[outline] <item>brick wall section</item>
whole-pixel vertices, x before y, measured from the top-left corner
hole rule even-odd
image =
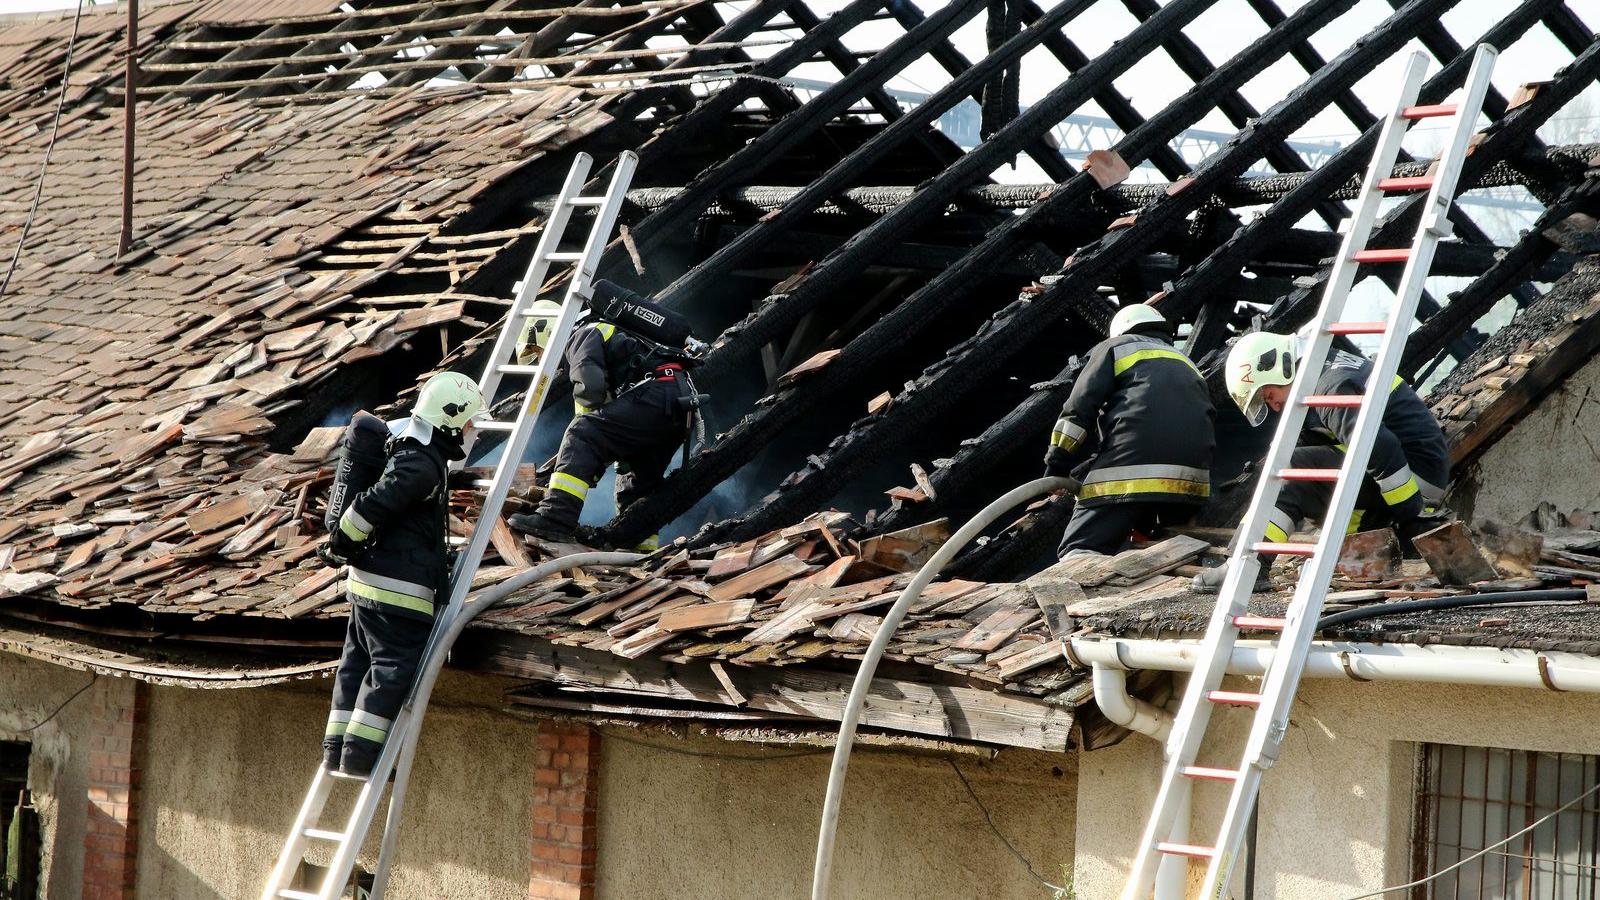
[[[534,747],[534,773],[532,870],[529,897],[533,900],[594,900],[597,845],[597,802],[601,741],[599,732],[590,726],[541,721]]]
[[[138,835],[138,804],[148,703],[148,684],[131,679],[102,677],[92,690],[95,710],[83,748],[88,754],[87,792],[88,798],[83,880],[83,900],[130,900],[134,897]]]

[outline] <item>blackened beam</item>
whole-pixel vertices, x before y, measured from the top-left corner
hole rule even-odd
[[[306,89],[304,93],[324,93],[342,90],[360,79],[363,75],[348,73],[349,69],[363,69],[394,58],[397,53],[414,43],[418,33],[413,29],[403,29],[387,36],[368,47],[332,72]],[[459,12],[448,8],[433,8],[419,14],[411,21],[416,25],[422,25],[433,20],[451,17]],[[504,0],[500,2],[473,9],[471,13],[481,15],[503,7]],[[299,85],[285,85],[281,88],[293,88]]]
[[[904,241],[888,249],[875,263],[875,267],[914,270],[919,277],[926,277],[928,273],[941,270],[962,256],[966,248],[919,242]],[[790,233],[780,248],[786,258],[802,261],[818,258],[835,249],[846,237],[797,230]],[[1034,277],[1042,260],[1036,258],[1025,261],[1011,260],[996,266],[994,276],[1026,281]],[[745,229],[728,225],[728,230],[735,234]]]
[[[648,166],[685,150],[690,140],[703,141],[707,135],[721,130],[731,112],[746,101],[762,93],[762,87],[774,87],[771,81],[819,52],[826,35],[805,36],[746,72],[749,77],[735,79],[706,97],[689,112],[672,121],[671,125],[640,147],[641,165]],[[790,8],[796,0],[759,0],[705,39],[704,43],[720,45],[737,44]],[[661,88],[646,86],[624,97],[611,111],[617,121],[630,123],[655,106]],[[728,59],[728,49],[707,49],[693,48],[665,67],[664,72],[701,66]],[[834,15],[841,20],[835,27],[847,30],[873,14],[881,0],[856,0]],[[682,134],[686,126],[690,134]]]
[[[1267,246],[1311,211],[1317,202],[1359,175],[1360,170],[1369,162],[1380,125],[1374,125],[1312,172],[1300,178],[1270,206],[1213,253],[1183,276],[1159,303],[1165,314],[1174,321],[1188,318],[1215,295],[1219,286],[1249,264]],[[1486,32],[1482,40],[1498,47],[1507,47],[1534,25],[1555,0],[1525,0],[1521,5]],[[1450,62],[1424,84],[1419,95],[1419,103],[1439,103],[1464,79],[1471,60],[1465,53]],[[1474,183],[1464,176],[1463,183]]]
[[[862,66],[839,39],[835,38],[824,47],[823,55],[843,77],[848,77]],[[871,107],[888,122],[900,117],[902,111],[898,103],[887,94],[879,80],[877,85],[866,92],[865,97]],[[811,9],[802,2],[798,2],[791,7],[790,18],[802,31],[809,31],[819,26],[822,22]]]
[[[713,8],[697,6],[677,12],[659,11],[621,30],[625,33],[608,44],[607,50],[626,52],[645,48],[648,42],[680,22],[687,31],[691,22],[699,20],[692,13],[703,12],[709,17],[706,28],[691,40],[695,44],[708,40],[707,36],[725,25]],[[601,58],[586,61],[574,67],[570,74],[575,77],[588,77],[611,71],[620,65],[622,58]],[[678,113],[686,112],[696,104],[697,98],[687,85],[676,85],[666,92],[664,99]],[[473,83],[514,77],[516,70],[504,67],[487,67],[471,79]],[[660,73],[666,67],[657,57],[633,57],[633,67]],[[748,57],[735,53],[732,57],[736,62]],[[780,97],[787,97],[782,91],[774,91]]]
[[[686,69],[712,62],[741,62],[751,60],[747,52],[733,49],[703,49],[699,45],[736,44],[764,28],[779,13],[790,9],[801,0],[790,0],[782,4],[757,3],[725,23],[714,6],[695,6],[684,10],[684,23],[704,27],[701,35],[687,52],[665,66],[665,70]],[[755,94],[770,112],[781,114],[797,109],[801,104],[784,86],[758,79],[753,85]],[[667,102],[680,107],[679,112],[694,108],[697,100],[685,84],[651,89],[637,99],[647,101],[657,95],[656,90],[665,90]],[[617,118],[630,121],[638,116],[639,108],[618,111]],[[689,103],[682,104],[676,100],[684,93],[689,94]],[[635,100],[630,96],[625,106]]]
[[[786,426],[857,378],[852,375],[918,334],[944,310],[966,299],[970,291],[985,280],[996,259],[1015,252],[1037,222],[1061,209],[1082,208],[1098,188],[1092,178],[1082,174],[1051,193],[1045,200],[991,232],[979,246],[917,291],[846,346],[833,363],[775,402],[750,414],[714,446],[706,448],[661,489],[626,510],[613,526],[621,535],[644,534],[687,508],[699,495],[733,473]],[[1248,47],[1116,145],[1118,153],[1133,166],[1206,113],[1218,85],[1242,84],[1265,69],[1285,42],[1310,33],[1352,4],[1353,0],[1316,0],[1297,11],[1287,24]],[[918,192],[911,202],[859,233],[833,260],[855,251],[865,258],[873,243],[896,240],[921,218],[895,223],[895,219],[920,199],[928,209],[941,209],[963,184],[930,195],[933,185]],[[1176,15],[1196,16],[1197,6],[1178,0],[1115,45],[1126,57],[1137,58],[1157,43],[1162,29],[1183,24]],[[1091,86],[1115,75],[1129,60],[1110,62],[1103,56],[1079,71],[1052,94],[1059,99],[1079,81]],[[1261,119],[1235,137],[1233,158],[1272,139]],[[1092,287],[1072,305],[1103,328],[1110,306],[1092,296]],[[794,289],[813,291],[812,303],[845,284],[843,278],[813,287],[818,269]],[[1213,168],[1206,185],[1219,185],[1243,173],[1249,162],[1234,170]],[[1149,234],[1152,241],[1167,229],[1151,230],[1142,214],[1133,227],[1115,233]],[[1186,212],[1208,199],[1183,190],[1156,205],[1182,197]],[[1016,128],[1042,106],[1036,105],[1006,128]],[[997,359],[1007,358],[1019,348],[1006,345]],[[1096,278],[1113,267],[1108,264],[1094,269]],[[788,514],[793,507],[787,504],[770,519]]]
[[[1037,22],[1022,31],[971,68],[842,159],[792,197],[757,229],[753,229],[721,248],[679,278],[658,296],[662,302],[671,303],[682,297],[692,297],[716,283],[746,257],[796,225],[814,209],[846,190],[876,163],[884,159],[905,142],[914,131],[928,127],[939,115],[982,87],[987,80],[1078,13],[1092,5],[1092,0],[1066,0]],[[850,251],[863,256],[894,243],[887,241],[874,247],[855,245]],[[821,295],[808,298],[814,303]],[[655,221],[655,215],[644,221]]]
[[[1108,81],[1092,98],[1125,134],[1131,132],[1145,122],[1144,118],[1117,88],[1114,81]],[[1089,59],[1075,43],[1068,39],[1062,29],[1055,29],[1047,34],[1044,44],[1047,51],[1069,72],[1074,72],[1089,64]],[[1152,150],[1149,160],[1166,178],[1175,179],[1187,174],[1191,168],[1170,146],[1162,145]],[[1020,10],[1024,23],[1032,24],[1045,14],[1034,0],[1011,0]]]
[[[979,181],[1018,152],[1025,140],[1049,130],[1063,117],[1083,104],[1105,83],[1127,71],[1155,47],[1166,32],[1192,21],[1213,0],[1176,0],[1151,19],[1137,27],[1105,53],[1071,76],[991,137],[955,162],[896,210],[866,227],[786,293],[768,296],[747,319],[726,329],[714,346],[703,370],[706,381],[713,381],[789,329],[820,302],[847,289],[848,282],[870,263],[875,254],[941,213],[947,204],[964,188]],[[1074,13],[1092,5],[1092,0],[1068,0],[1057,7],[1070,7]],[[1070,184],[1088,181],[1079,175]]]
[[[1534,271],[1557,254],[1559,245],[1549,236],[1552,230],[1575,214],[1600,215],[1600,175],[1571,186],[1551,204],[1529,230],[1486,271],[1469,286],[1451,297],[1451,302],[1409,335],[1400,369],[1409,378],[1423,365],[1439,353],[1450,336],[1473,323],[1504,297],[1509,286],[1532,278],[1548,281],[1549,277]]]
[[[1041,138],[1035,138],[1025,146],[1024,150],[1052,181],[1063,181],[1076,172],[1066,161],[1057,148]],[[930,49],[930,56],[943,67],[952,78],[958,78],[973,68],[973,64],[951,44],[947,37],[939,39]],[[890,11],[905,29],[911,28],[927,17],[915,3],[905,2],[890,3]],[[981,103],[983,89],[981,85],[968,94],[977,102]]]
[[[410,68],[387,79],[385,87],[401,87],[423,83],[452,67],[471,60],[474,54],[475,46],[464,44],[452,44],[435,48],[422,58],[421,62],[438,64],[438,68]],[[541,27],[522,42],[517,52],[536,57],[551,50],[589,24],[592,18],[581,13],[571,13],[560,16]],[[503,20],[497,19],[494,13],[502,9],[515,9],[524,5],[524,0],[502,0],[485,13],[479,22],[467,26],[459,31],[459,35],[490,37],[505,27]],[[580,0],[575,6],[582,9],[604,8],[613,5],[614,0]]]
[[[1355,82],[1412,38],[1421,25],[1459,0],[1413,0],[1237,135],[1197,168],[1188,188],[1163,198],[1140,214],[1132,225],[1109,232],[1098,243],[1075,254],[1054,282],[1030,300],[1017,302],[1001,311],[972,338],[957,347],[898,395],[886,411],[864,420],[834,441],[820,459],[793,475],[746,517],[724,524],[718,531],[719,538],[762,533],[780,523],[793,521],[834,495],[867,460],[881,455],[920,434],[927,423],[948,410],[974,387],[1003,369],[1012,356],[1036,345],[1036,338],[1047,325],[1072,311],[1083,316],[1104,278],[1172,229],[1181,228],[1188,216],[1206,203],[1215,188],[1241,174],[1264,155],[1266,148],[1303,125],[1322,108],[1329,90]],[[1241,53],[1244,57],[1287,39],[1309,25],[1302,14],[1331,11],[1314,3],[1297,11],[1287,23]],[[1217,80],[1232,62],[1193,89],[1205,97],[1214,96]],[[878,324],[882,325],[910,304],[905,304]]]
[[[1051,183],[1027,184],[983,184],[962,189],[946,208],[946,212],[994,212],[1032,208],[1059,186]],[[837,199],[818,204],[810,212],[821,216],[885,214],[906,203],[919,188],[906,185],[879,185],[836,190],[829,195]],[[703,211],[702,216],[737,215],[753,211],[761,213],[788,208],[807,189],[801,186],[753,185],[724,191]],[[1308,179],[1311,173],[1287,173],[1270,175],[1245,175],[1219,189],[1217,198],[1231,208],[1273,204]],[[1121,183],[1086,199],[1089,207],[1103,211],[1147,206],[1174,189],[1173,183]],[[1584,177],[1590,159],[1600,152],[1600,143],[1550,146],[1541,157],[1558,170],[1565,185]],[[1524,165],[1501,159],[1463,190],[1513,186],[1525,184]],[[660,209],[684,191],[682,187],[652,187],[632,189],[626,197],[630,205],[647,212]],[[1346,179],[1326,194],[1329,199],[1349,200],[1359,196],[1360,174]],[[1432,162],[1397,163],[1391,174],[1395,177],[1425,176]],[[1077,210],[1063,210],[1044,224],[1059,224],[1081,215]],[[546,196],[533,201],[533,209],[546,212],[554,198]],[[1526,153],[1518,158],[1526,164]]]
[[[844,111],[873,88],[923,54],[931,43],[955,30],[981,10],[984,0],[955,0],[888,45],[870,61],[831,86],[796,111],[787,114],[733,154],[698,174],[677,197],[634,227],[631,235],[638,252],[649,252],[661,242],[674,236],[712,201],[717,193],[735,184],[747,183]],[[827,30],[819,26],[808,34],[820,34]],[[670,290],[660,298],[667,301]]]
[[[1215,69],[1200,48],[1180,29],[1172,33],[1163,44],[1164,49],[1181,71],[1193,81],[1198,82],[1212,73]],[[1219,92],[1216,106],[1236,128],[1259,116],[1259,111],[1236,89]],[[1284,141],[1270,148],[1266,156],[1267,162],[1280,172],[1307,172],[1310,166]],[[1124,6],[1140,21],[1147,19],[1160,8],[1154,0],[1122,0]],[[1331,228],[1347,215],[1341,203],[1326,201],[1317,207],[1317,213]]]
[[[1585,48],[1595,40],[1595,34],[1564,3],[1545,17],[1545,24],[1555,37],[1575,56],[1581,54]]]
[[[1553,81],[1526,103],[1513,110],[1488,130],[1463,162],[1461,178],[1469,182],[1516,146],[1600,76],[1600,42],[1596,42],[1555,75]],[[1319,271],[1314,284],[1298,289],[1283,300],[1269,315],[1267,324],[1271,330],[1287,332],[1296,329],[1313,315],[1330,267]],[[1396,246],[1415,230],[1426,196],[1404,199],[1374,227],[1370,246]]]

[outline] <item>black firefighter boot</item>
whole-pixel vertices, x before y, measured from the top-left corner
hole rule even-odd
[[[575,541],[577,536],[574,527],[546,516],[538,511],[526,514],[516,514],[508,517],[507,523],[514,530],[543,539],[560,543],[570,543]]]

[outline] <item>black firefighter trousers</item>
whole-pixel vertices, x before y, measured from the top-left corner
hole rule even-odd
[[[1064,559],[1072,550],[1084,550],[1109,555],[1119,552],[1128,542],[1133,532],[1153,533],[1159,528],[1188,523],[1200,508],[1192,503],[1127,501],[1093,506],[1078,505],[1074,510],[1058,549],[1058,558]]]
[[[372,768],[387,739],[394,720],[413,686],[431,629],[431,622],[374,608],[362,603],[352,603],[346,638],[333,689],[333,703],[324,739],[325,763],[331,767],[338,760],[346,771],[364,775]]]
[[[570,528],[577,525],[586,496],[611,464],[618,463],[616,498],[619,511],[657,488],[663,481],[665,471],[686,435],[686,415],[679,407],[680,382],[670,379],[653,379],[631,389],[603,407],[573,419],[563,437],[556,465],[537,511],[544,518]]]

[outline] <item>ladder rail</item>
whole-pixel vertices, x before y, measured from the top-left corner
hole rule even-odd
[[[1201,896],[1218,897],[1226,887],[1236,853],[1231,852],[1242,840],[1251,810],[1258,797],[1261,774],[1276,758],[1288,725],[1289,714],[1316,630],[1316,622],[1344,540],[1343,529],[1328,524],[1346,522],[1354,510],[1365,471],[1386,410],[1389,393],[1438,242],[1449,230],[1448,214],[1460,172],[1497,56],[1495,49],[1485,44],[1476,49],[1450,138],[1440,156],[1436,176],[1422,212],[1389,321],[1365,387],[1366,399],[1357,417],[1314,556],[1302,570],[1285,630],[1263,681],[1262,702],[1246,743],[1244,775],[1232,788],[1216,846],[1221,850],[1209,862]],[[1331,340],[1322,321],[1318,336]]]
[[[314,893],[288,888],[307,846],[308,835],[324,810],[337,777],[319,766],[262,894],[262,900],[306,896],[335,900],[349,880],[357,856],[374,819],[391,771],[395,775],[371,898],[382,897],[399,829],[399,822],[424,713],[433,688],[457,637],[476,616],[494,605],[515,587],[568,567],[601,564],[626,564],[642,558],[638,553],[590,553],[571,555],[543,564],[470,598],[471,584],[532,435],[538,415],[564,353],[548,351],[534,370],[532,385],[509,429],[474,528],[451,569],[447,602],[438,609],[415,682],[395,720],[370,777],[366,778],[340,833],[322,832],[337,844],[326,873]],[[600,199],[578,197],[592,165],[592,156],[578,153],[563,185],[561,199],[549,219],[479,384],[489,402],[505,373],[501,364],[511,355],[528,309],[537,297],[552,258],[563,237],[574,207],[591,206],[597,208],[548,345],[553,350],[566,347],[583,307],[585,296],[639,159],[636,154],[627,151],[620,156],[607,194]]]
[[[1342,310],[1342,300],[1354,282],[1357,266],[1349,259],[1369,239],[1382,199],[1374,189],[1378,180],[1391,172],[1405,131],[1398,115],[1419,93],[1427,65],[1427,55],[1417,51],[1408,62],[1396,108],[1379,133],[1358,205],[1343,236],[1337,261],[1324,290],[1324,298],[1303,364],[1299,366],[1262,469],[1261,480],[1236,536],[1228,571],[1209,621],[1199,654],[1165,747],[1163,776],[1122,896],[1123,900],[1143,900],[1152,891],[1162,853],[1156,847],[1170,835],[1178,808],[1174,798],[1184,777],[1181,770],[1194,763],[1214,709],[1208,695],[1219,687],[1238,636],[1235,617],[1244,614],[1261,565],[1253,545],[1263,537],[1270,514],[1275,509],[1282,483],[1274,474],[1289,466],[1307,410],[1303,400],[1312,392],[1333,340],[1326,327]],[[1224,854],[1216,855],[1213,865],[1223,861]]]
[[[501,449],[502,454],[467,546],[458,555],[451,579],[451,593],[444,621],[437,627],[425,661],[435,677],[446,653],[463,628],[462,607],[497,520],[528,445],[542,405],[561,362],[563,353],[547,352],[540,359],[537,373],[517,416],[513,431]],[[639,157],[628,150],[619,156],[610,185],[597,211],[578,264],[568,286],[548,347],[565,348],[584,306],[584,298],[624,199]],[[431,694],[431,681],[421,693],[422,705],[415,705],[416,689],[406,708],[411,711],[403,733],[401,763],[391,795],[375,882],[368,895],[374,900],[381,899],[398,834],[398,827],[427,697]],[[515,338],[504,340],[519,327],[516,316],[510,315],[486,369],[494,373],[503,360],[498,353],[503,348],[508,355]],[[576,161],[567,181],[575,181],[580,166]],[[529,282],[525,282],[522,296],[528,296]],[[587,159],[581,167],[587,175]]]
[[[515,297],[490,353],[489,362],[477,383],[487,405],[492,405],[503,377],[498,365],[510,359],[526,318],[523,314],[537,299],[543,288],[550,266],[549,256],[560,244],[576,207],[574,203],[587,180],[594,160],[590,154],[581,152],[576,155],[538,240]],[[474,433],[465,444],[465,452],[469,455],[477,437]]]

